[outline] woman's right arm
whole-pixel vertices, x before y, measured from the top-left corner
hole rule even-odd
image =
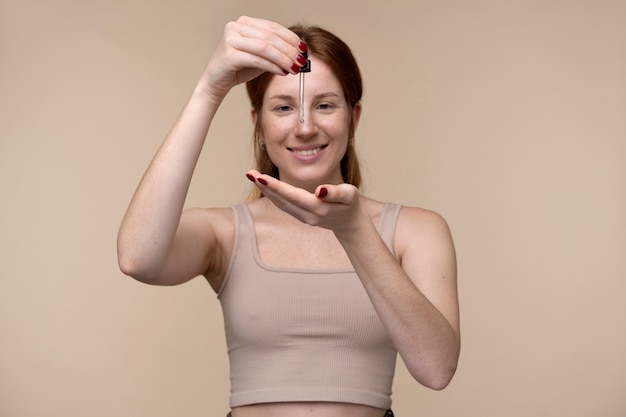
[[[282,26],[265,20],[242,17],[235,22],[231,22],[226,25],[223,36],[210,58],[205,71],[178,119],[154,156],[136,190],[119,229],[117,245],[119,266],[122,272],[146,283],[161,285],[173,285],[181,283],[201,274],[211,273],[210,269],[219,264],[220,248],[214,215],[205,215],[206,211],[194,210],[183,211],[185,201],[194,170],[212,121],[224,97],[237,84],[246,82],[264,72],[285,75],[285,71],[293,74],[292,65],[297,62],[299,39],[295,34]]]

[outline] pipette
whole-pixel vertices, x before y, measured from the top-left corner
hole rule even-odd
[[[303,52],[302,54],[306,59],[306,64],[301,67],[299,77],[299,103],[298,114],[300,123],[304,123],[304,72],[311,72],[311,66],[310,61],[308,58],[308,52]]]

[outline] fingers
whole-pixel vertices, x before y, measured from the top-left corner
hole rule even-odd
[[[222,99],[235,85],[247,82],[265,72],[277,75],[297,74],[302,66],[301,62],[307,62],[300,54],[307,49],[305,45],[296,34],[279,24],[270,21],[242,16],[236,21],[227,23],[224,29],[223,36],[211,55],[208,62],[199,87],[203,88],[209,95]]]
[[[277,207],[303,222],[315,226],[319,226],[331,229],[342,227],[347,223],[345,219],[354,217],[349,214],[358,205],[359,195],[358,189],[351,184],[327,185],[321,185],[312,193],[281,181],[269,175],[263,175],[254,169],[245,174],[263,192],[264,196],[271,200]]]
[[[247,174],[250,180],[254,182],[261,190],[264,196],[273,202],[278,208],[304,223],[312,225],[319,225],[320,217],[316,209],[321,203],[313,194],[303,189],[297,188],[266,175],[261,176],[258,172],[252,171]]]
[[[256,182],[260,189],[265,193],[269,191],[282,195],[286,198],[301,206],[305,206],[311,202],[311,193],[299,188],[291,186],[271,176],[262,174],[258,171],[254,170],[250,170],[246,175],[250,181]],[[319,200],[330,203],[339,203],[349,205],[353,204],[359,197],[359,192],[357,188],[350,184],[345,183],[336,185],[329,184],[318,186],[313,194]]]
[[[289,45],[301,48],[299,44],[301,40],[295,33],[280,24],[267,20],[257,18],[253,18],[245,16],[242,16],[235,22],[245,28],[253,28],[261,31],[256,33],[264,32],[265,36],[259,34],[259,37],[263,37],[268,41],[273,41],[273,37],[278,37],[285,41]],[[299,52],[305,52],[307,49],[299,49]]]
[[[343,183],[345,184],[331,185],[322,185],[318,186],[315,192],[317,198],[326,202],[339,203],[347,205],[352,205],[359,196],[358,189],[353,185]]]
[[[276,74],[295,73],[299,72],[301,65],[298,61],[299,56],[306,48],[297,35],[281,25],[267,20],[242,16],[237,21],[228,23],[225,30],[225,38],[227,43],[237,50],[247,54],[255,66]]]
[[[255,170],[251,170],[245,175],[259,187],[264,194],[284,210],[299,208],[307,210],[311,210],[313,204],[318,203],[314,195],[304,189],[292,186],[273,177],[268,175],[264,175]]]

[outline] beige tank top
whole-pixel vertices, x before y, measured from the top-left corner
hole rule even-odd
[[[253,219],[247,205],[232,206],[235,219],[235,240],[233,253],[227,274],[218,295],[223,311],[230,366],[231,391],[230,406],[234,407],[257,403],[311,401],[347,402],[387,409],[391,407],[391,390],[397,353],[388,335],[358,277],[353,269],[331,270],[299,270],[271,267],[263,264],[258,253]],[[384,207],[377,229],[391,251],[400,205],[387,203]]]

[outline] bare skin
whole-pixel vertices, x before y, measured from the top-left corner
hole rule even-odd
[[[384,203],[363,196],[355,187],[343,183],[339,163],[347,142],[348,123],[351,117],[357,125],[361,112],[360,104],[352,108],[346,105],[336,79],[320,62],[314,62],[315,71],[307,75],[307,100],[305,123],[299,123],[296,104],[298,82],[292,67],[299,52],[299,38],[283,27],[263,20],[244,17],[226,26],[223,38],[210,58],[204,74],[176,123],[152,160],[131,201],[118,235],[118,260],[122,271],[140,281],[156,285],[175,285],[203,275],[214,290],[219,292],[231,257],[234,238],[234,217],[229,208],[182,209],[195,167],[213,118],[221,102],[231,88],[266,71],[276,74],[268,87],[263,108],[263,134],[269,155],[280,170],[280,180],[253,170],[246,173],[266,196],[250,204],[262,261],[270,265],[311,269],[354,268],[402,359],[417,382],[433,389],[443,389],[454,375],[460,348],[460,339],[454,247],[446,222],[436,213],[419,208],[403,207],[398,222],[392,254],[374,229]],[[233,417],[330,416],[382,417],[385,410],[356,404],[321,402],[317,403],[293,402],[246,405],[232,409]],[[287,249],[292,256],[283,256]]]
[[[386,411],[372,407],[355,404],[336,403],[330,402],[322,403],[314,402],[310,403],[302,402],[300,403],[280,403],[258,404],[250,406],[239,407],[232,409],[232,417],[280,417],[303,416],[328,417],[383,417]]]

